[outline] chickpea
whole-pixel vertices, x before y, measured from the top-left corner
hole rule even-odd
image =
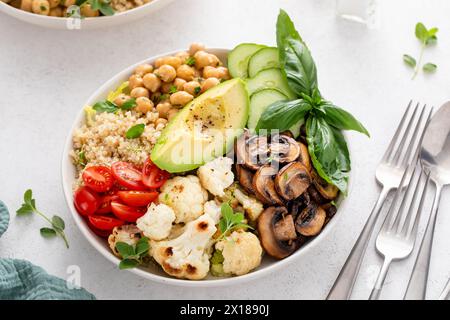
[[[170,121],[177,115],[178,111],[178,109],[174,108],[173,108],[169,110],[168,113],[168,121]]]
[[[174,56],[170,56],[163,58],[163,61],[165,65],[169,65],[176,69],[182,64],[182,60],[178,57]]]
[[[159,113],[159,117],[162,118],[167,118],[169,110],[172,108],[171,104],[168,102],[161,102],[163,103],[159,103],[156,107],[156,111]]]
[[[167,120],[167,119],[162,118],[158,118],[155,122],[155,124],[156,126],[161,125],[166,125],[168,121]]]
[[[32,12],[42,15],[48,15],[50,11],[50,6],[48,1],[46,0],[33,0],[32,3]]]
[[[192,81],[194,77],[195,73],[194,69],[191,67],[187,65],[180,65],[182,66],[178,67],[176,71],[177,77],[181,78],[187,81]]]
[[[192,95],[185,91],[178,91],[170,96],[170,101],[172,105],[179,105],[184,106],[194,98],[193,95]]]
[[[137,87],[130,91],[130,96],[134,98],[143,97],[149,97],[149,92],[146,88],[142,87]]]
[[[64,7],[69,7],[76,4],[76,0],[61,0],[61,5],[66,6]]]
[[[206,78],[206,79],[211,77],[220,78],[220,74],[221,75],[218,69],[218,68],[213,67],[209,66],[206,66],[203,70],[203,77]]]
[[[176,78],[173,83],[174,87],[175,85],[178,91],[179,91],[183,90],[184,86],[187,82],[183,79],[179,78]]]
[[[32,4],[33,0],[22,0],[20,5],[20,9],[26,11],[31,12],[32,10]]]
[[[56,7],[60,4],[60,0],[48,0],[49,4],[51,9]]]
[[[183,87],[184,91],[185,91],[194,96],[198,94],[200,92],[201,88],[201,86],[199,82],[195,81],[192,81],[185,83]]]
[[[165,59],[168,57],[163,57],[156,59],[154,64],[156,68],[158,68],[165,64]]]
[[[207,66],[214,66],[214,60],[212,57],[212,55],[204,51],[199,51],[194,54],[195,61],[195,65],[197,69],[201,69]]]
[[[153,66],[149,64],[143,64],[136,67],[135,72],[136,75],[142,77],[146,74],[149,73],[153,72]]]
[[[161,87],[161,92],[165,94],[169,93],[171,90],[174,84],[171,82],[167,83],[163,83]]]
[[[135,110],[144,113],[146,113],[153,110],[154,104],[149,98],[145,97],[138,97],[136,100],[136,105]]]
[[[128,82],[129,80],[128,86],[131,90],[137,87],[141,87],[144,86],[144,82],[142,77],[136,75],[132,75],[131,77],[130,75]]]
[[[82,16],[89,17],[95,17],[99,16],[99,10],[93,10],[91,5],[87,3],[86,3],[82,5],[80,9],[80,13]]]
[[[120,94],[112,101],[119,107],[121,107],[124,103],[130,99],[130,96],[129,96],[125,94]]]
[[[62,17],[63,15],[63,11],[61,7],[56,7],[51,9],[49,15],[51,16],[58,17]]]
[[[186,61],[190,56],[188,52],[184,51],[180,52],[178,52],[175,56],[179,58],[182,64],[184,64]]]
[[[158,91],[161,86],[161,81],[156,75],[152,73],[147,73],[143,78],[143,83],[146,88],[152,92],[154,92]]]
[[[218,78],[212,77],[207,79],[202,83],[201,87],[201,91],[202,93],[211,88],[219,84],[220,84],[220,80]]]
[[[190,46],[189,50],[189,54],[192,56],[197,52],[203,50],[201,51],[205,51],[205,46],[203,44],[199,43],[192,43]]]
[[[176,78],[177,74],[175,68],[170,65],[166,64],[164,64],[156,70],[155,71],[156,74],[158,74],[161,80],[167,83],[167,82],[171,82]]]
[[[210,58],[212,62],[212,66],[217,66],[221,64],[220,60],[219,59],[216,55],[212,54],[210,54]]]
[[[219,78],[222,79],[226,80],[230,79],[230,77],[229,73],[228,68],[222,67],[217,67],[217,71],[219,74]]]

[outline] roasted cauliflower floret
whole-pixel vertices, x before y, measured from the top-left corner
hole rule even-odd
[[[215,200],[213,200],[206,202],[204,205],[204,213],[207,214],[214,220],[215,224],[218,224],[220,220],[222,214],[221,213],[221,205],[216,202]]]
[[[258,201],[255,197],[248,195],[238,188],[236,188],[233,193],[236,200],[238,200],[244,209],[246,214],[251,221],[256,221],[259,216],[263,211],[264,210],[263,205],[260,201]]]
[[[234,231],[231,235],[216,243],[215,249],[222,251],[223,261],[223,271],[228,274],[241,275],[246,274],[260,265],[262,256],[262,248],[258,239],[257,236],[250,232],[238,231]]]
[[[162,240],[168,237],[171,232],[172,224],[175,219],[175,214],[172,208],[164,204],[160,204],[156,205],[153,202],[148,209],[145,215],[140,218],[136,221],[137,226],[143,233],[147,237],[152,240]]]
[[[224,190],[232,184],[234,180],[234,175],[231,169],[233,163],[232,159],[225,157],[219,157],[210,162],[207,163],[199,168],[197,173],[201,183],[203,187],[209,191],[212,194],[216,196],[224,196],[225,194]]]
[[[123,242],[129,245],[134,246],[141,238],[141,232],[135,225],[129,224],[131,225],[125,225],[119,226],[114,228],[112,232],[108,238],[108,242],[111,249],[116,256],[121,257],[119,253],[116,248],[116,244],[119,242]]]
[[[210,264],[209,260],[210,256],[209,254],[212,244],[211,238],[217,229],[212,218],[209,215],[205,214],[186,224],[185,231],[178,237],[171,240],[158,241],[150,241],[151,250],[150,255],[159,263],[166,273],[175,277],[196,280],[203,279],[208,273]]]
[[[186,176],[178,176],[168,180],[166,182],[161,188],[161,192],[159,196],[159,202],[167,205],[174,210],[176,216],[175,223],[186,223],[194,220],[203,214],[203,208],[204,204],[208,199],[208,193],[201,185],[198,177],[191,175]]]

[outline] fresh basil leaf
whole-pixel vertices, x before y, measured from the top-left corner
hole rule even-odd
[[[46,238],[52,237],[56,236],[56,231],[54,229],[50,228],[49,228],[44,227],[40,229],[40,232],[41,236],[45,237]]]
[[[266,129],[268,130],[273,129],[277,129],[281,131],[286,130],[290,128],[299,121],[304,118],[306,114],[310,111],[312,107],[309,103],[302,99],[290,101],[279,101],[272,104],[264,111],[260,118],[256,127],[256,130]]]
[[[323,105],[324,111],[325,112],[324,117],[327,123],[333,126],[338,129],[343,130],[353,130],[364,134],[370,138],[370,135],[366,128],[357,120],[355,119],[353,115],[343,109],[333,105]]]
[[[317,73],[316,66],[309,50],[295,28],[293,23],[285,11],[281,10],[280,11],[277,22],[277,42],[282,70],[286,77],[290,88],[298,95],[304,93],[311,96],[314,90],[318,87],[317,78]]]
[[[129,269],[137,267],[139,265],[139,261],[132,259],[123,259],[125,260],[121,260],[119,264],[119,269],[123,270],[124,269]]]
[[[24,203],[29,204],[31,204],[32,196],[32,191],[33,190],[29,189],[25,191],[24,196]]]
[[[437,65],[432,63],[425,63],[427,64],[423,65],[423,71],[428,72],[430,73],[435,71],[437,69]]]
[[[149,248],[149,240],[147,237],[143,237],[137,242],[135,252],[136,250],[136,255],[140,256],[145,254],[148,252]]]
[[[102,3],[99,9],[100,12],[105,16],[111,16],[115,14],[115,12],[113,8],[107,3]]]
[[[30,214],[34,212],[34,211],[32,206],[28,204],[22,204],[22,206],[15,212],[19,215],[21,215]]]
[[[428,37],[428,31],[424,25],[424,24],[420,22],[416,24],[415,30],[415,34],[417,38],[418,39],[422,42],[425,43]]]
[[[413,68],[416,66],[416,60],[411,56],[407,54],[404,54],[403,57],[403,61],[409,66]]]
[[[123,259],[127,259],[129,257],[135,256],[135,254],[136,254],[134,249],[133,246],[130,245],[124,242],[117,242],[116,244],[116,248],[119,253],[122,257]]]
[[[118,109],[117,104],[116,106],[113,102],[106,100],[104,101],[100,101],[94,104],[93,109],[98,112],[104,112],[113,113],[117,111]]]
[[[348,179],[351,166],[348,148],[342,133],[338,130],[332,127],[321,117],[309,116],[306,125],[308,148],[315,169],[322,178],[329,183],[333,184],[345,194],[346,194],[348,186]]]
[[[64,220],[60,217],[56,215],[55,214],[52,218],[52,224],[55,229],[64,230],[65,228],[65,224]]]
[[[144,131],[145,129],[145,124],[139,124],[132,126],[126,133],[126,138],[130,139],[134,139],[140,137]]]
[[[131,98],[129,99],[125,102],[122,104],[121,109],[125,110],[129,110],[135,107],[136,105],[136,100],[135,98]]]

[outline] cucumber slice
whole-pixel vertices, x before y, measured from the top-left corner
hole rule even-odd
[[[268,106],[274,102],[284,100],[288,100],[287,96],[277,89],[273,89],[263,89],[256,92],[251,96],[250,101],[250,114],[247,125],[248,129],[255,129],[258,122],[261,116]]]
[[[271,68],[280,68],[278,49],[274,47],[270,47],[266,48],[263,48],[254,53],[250,58],[248,65],[248,74],[250,78],[254,77],[257,73],[263,70]]]
[[[248,77],[248,63],[251,56],[257,51],[267,46],[257,44],[249,43],[242,43],[235,47],[228,55],[228,63],[227,63],[230,75],[234,78],[240,77],[244,79]]]
[[[283,100],[288,100],[288,97],[278,89],[268,88],[270,89],[263,89],[256,92],[251,96],[250,101],[250,114],[247,126],[250,130],[254,130],[260,118],[263,113],[272,103]],[[296,138],[299,134],[301,125],[303,124],[304,120],[303,120],[293,126],[289,129]]]
[[[279,90],[284,94],[290,99],[294,99],[296,97],[290,89],[287,83],[287,81],[284,77],[280,69],[276,68],[272,68],[263,70],[256,74],[256,76],[247,80],[247,84],[248,92],[250,96],[257,91],[264,89],[270,88]]]

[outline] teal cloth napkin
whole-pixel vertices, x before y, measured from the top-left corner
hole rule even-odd
[[[66,281],[60,278],[48,274],[40,267],[34,265],[28,261],[2,258],[0,261],[0,299],[36,300],[40,299],[53,300],[92,300],[96,297],[84,289],[74,289],[68,288]],[[9,223],[9,213],[5,204],[0,200],[0,238],[7,228]]]

